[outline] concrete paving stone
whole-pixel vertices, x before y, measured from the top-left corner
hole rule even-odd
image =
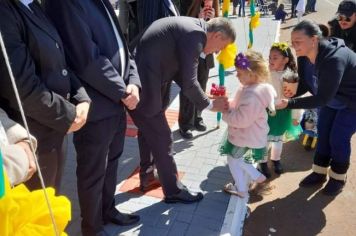
[[[192,214],[196,211],[197,207],[199,204],[200,203],[188,204],[184,204],[179,203],[175,204],[168,204],[165,205],[169,205],[173,206],[174,205],[174,210],[179,212],[180,213],[182,212],[188,214]]]
[[[168,211],[168,213],[167,214],[163,213],[159,216],[157,221],[156,222],[155,226],[158,227],[164,228],[168,227],[172,227],[173,223],[174,223],[176,218],[178,214],[178,212],[176,211]]]
[[[194,215],[191,213],[184,212],[180,211],[182,212],[178,212],[178,214],[176,218],[176,221],[181,222],[187,223],[190,224],[192,220]]]
[[[191,225],[203,226],[210,230],[216,231],[220,231],[222,224],[223,223],[219,220],[215,220],[210,218],[204,217],[206,216],[195,215],[192,220]]]
[[[220,191],[212,192],[207,193],[209,194],[205,194],[204,198],[205,200],[209,200],[210,202],[210,200],[219,202],[227,204],[228,203],[230,199],[230,195],[229,195],[225,193],[221,190]]]
[[[206,182],[209,184],[214,184],[222,186],[228,182],[228,178],[223,179],[221,178],[208,178]]]
[[[223,187],[223,186],[219,184],[204,182],[206,183],[202,184],[202,189],[207,192],[213,192],[220,191]]]
[[[139,235],[142,236],[163,236],[168,235],[169,229],[170,229],[169,227],[163,228],[159,228],[154,226],[150,226],[143,225],[141,226],[143,227],[139,228]]]
[[[216,231],[208,229],[204,226],[199,226],[191,224],[185,236],[218,236],[219,234],[219,230]]]
[[[177,222],[177,220],[170,229],[168,233],[169,236],[181,236],[185,235],[189,227],[189,224],[181,222]]]
[[[217,161],[218,160],[214,159],[205,158],[203,162],[203,164],[205,164],[215,166]]]
[[[199,169],[199,173],[202,174],[204,174],[209,175],[207,174],[215,168],[217,167],[214,165],[207,164],[203,164]]]
[[[198,167],[186,166],[178,166],[178,171],[185,172],[185,175],[194,174],[200,173],[199,169]]]
[[[202,216],[208,219],[213,219],[221,223],[222,223],[223,218],[224,218],[227,207],[226,203],[219,201],[208,199],[204,199],[198,207],[194,214]]]
[[[201,183],[199,182],[192,182],[191,184],[187,185],[190,190],[193,191],[202,191],[201,187]]]

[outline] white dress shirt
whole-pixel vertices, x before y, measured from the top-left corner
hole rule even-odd
[[[112,17],[109,12],[104,3],[102,2],[108,15],[112,25],[117,41],[119,49],[119,52],[121,64],[121,76],[123,76],[125,71],[124,71],[126,67],[125,66],[126,59],[124,45],[119,33],[113,20]]]
[[[25,6],[31,10],[29,7],[29,3],[30,4],[34,1],[32,0],[20,0],[21,3],[25,5]]]

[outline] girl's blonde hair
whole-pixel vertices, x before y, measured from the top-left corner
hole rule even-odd
[[[269,80],[270,76],[269,68],[268,65],[267,61],[263,58],[262,54],[253,50],[249,49],[245,54],[245,55],[249,61],[249,67],[251,71],[252,76],[255,76],[256,78],[256,82],[259,83],[266,82]]]

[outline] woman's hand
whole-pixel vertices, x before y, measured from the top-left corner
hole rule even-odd
[[[35,162],[35,157],[32,152],[29,143],[25,141],[21,141],[15,144],[19,146],[26,152],[29,163],[29,165],[28,174],[25,181],[29,180],[33,175],[36,171],[37,170]]]
[[[285,109],[287,107],[288,103],[288,99],[282,99],[275,104],[275,108],[278,110]]]

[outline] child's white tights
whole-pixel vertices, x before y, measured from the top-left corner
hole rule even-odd
[[[230,156],[227,158],[230,171],[232,175],[235,182],[235,186],[239,192],[248,192],[249,186],[251,180],[255,181],[262,175],[252,164],[246,163],[242,157],[240,158],[234,158]]]
[[[274,161],[278,161],[282,158],[281,157],[283,146],[283,141],[280,141],[276,142],[271,142],[270,144],[271,148],[271,152],[270,159]]]
[[[278,161],[281,160],[281,156],[283,148],[283,141],[278,141],[276,142],[269,142],[268,146],[270,150],[270,159],[274,161]],[[268,160],[268,154],[266,154],[264,158],[261,162],[262,163],[266,163]]]

